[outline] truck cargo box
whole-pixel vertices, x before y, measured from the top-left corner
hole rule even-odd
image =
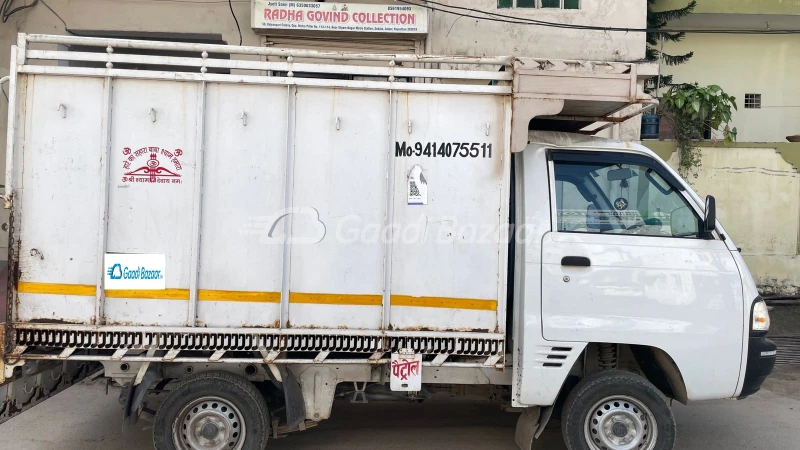
[[[285,77],[219,75],[113,69],[115,58],[130,59],[131,55],[100,54],[28,49],[28,59],[111,59],[109,69],[33,66],[32,73],[18,74],[18,139],[13,156],[15,224],[19,252],[15,322],[165,327],[502,332],[505,324],[505,242],[497,237],[508,222],[510,87],[488,85],[510,74],[484,70],[424,70],[391,64],[381,67],[287,63],[255,63],[197,58],[198,65],[288,70]],[[397,76],[445,75],[445,83],[424,84],[294,78],[291,70]],[[138,55],[142,62],[167,63],[173,58]],[[479,84],[453,84],[448,76]]]

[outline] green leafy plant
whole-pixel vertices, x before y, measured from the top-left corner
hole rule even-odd
[[[651,32],[646,34],[646,41],[647,43],[645,60],[652,62],[656,62],[663,58],[663,63],[669,66],[673,66],[683,64],[693,56],[693,52],[680,55],[660,54],[661,41],[668,42],[681,42],[684,38],[686,33]],[[698,3],[694,0],[690,1],[685,7],[671,10],[659,11],[654,11],[653,6],[660,0],[647,0],[647,25],[648,29],[662,29],[667,26],[670,21],[675,21],[692,13]],[[645,87],[646,91],[650,92],[655,90],[658,77],[646,80]],[[665,75],[661,77],[659,89],[672,83],[672,75]]]
[[[730,127],[732,112],[737,109],[736,99],[723,91],[720,86],[714,85],[702,87],[696,83],[672,86],[661,98],[661,115],[671,123],[675,133],[680,157],[679,172],[685,179],[691,174],[697,177],[697,170],[701,164],[701,151],[695,144],[695,139],[702,139],[705,132],[710,130],[712,142],[716,143],[719,132],[726,146],[736,141],[737,129]]]

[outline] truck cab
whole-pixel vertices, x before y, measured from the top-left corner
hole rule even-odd
[[[776,345],[765,337],[769,324],[768,312],[736,245],[716,218],[714,197],[701,198],[675,171],[650,150],[639,144],[557,132],[531,132],[529,146],[516,156],[515,223],[519,225],[515,253],[516,352],[519,356],[514,400],[519,404],[553,405],[563,389],[552,377],[561,381],[577,374],[583,385],[593,385],[586,377],[614,381],[614,372],[622,370],[646,377],[662,394],[683,403],[720,398],[743,398],[757,391],[775,363]],[[609,398],[578,414],[566,409],[563,426],[588,439],[600,448],[626,448],[627,442],[649,442],[642,436],[647,421],[630,414],[624,398],[636,398],[636,394],[621,395],[616,400],[611,388],[595,383],[596,388]],[[638,408],[650,411],[640,417],[657,417],[656,410],[641,403]],[[590,419],[595,410],[602,420]]]

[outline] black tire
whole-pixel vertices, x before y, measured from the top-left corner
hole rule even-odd
[[[231,422],[225,424],[230,432],[226,434],[220,432],[226,428],[217,428],[219,439],[227,435],[231,442],[237,441],[231,448],[241,448],[241,450],[260,450],[265,448],[270,434],[270,416],[265,399],[256,386],[246,379],[226,372],[203,372],[180,381],[169,393],[156,415],[153,432],[153,440],[156,450],[182,450],[173,440],[173,427],[179,415],[183,416],[181,422],[185,421],[191,425],[192,410],[182,411],[195,402],[194,412],[206,407],[215,414],[231,415]],[[223,400],[217,403],[212,400],[200,401],[207,398],[217,398]],[[238,436],[237,430],[245,429],[242,437]]]
[[[676,430],[674,417],[665,398],[659,390],[643,377],[627,372],[614,370],[599,372],[589,376],[580,382],[571,392],[566,401],[562,417],[562,433],[568,450],[596,450],[600,449],[615,450],[613,445],[603,445],[609,443],[609,439],[627,439],[632,435],[626,434],[622,437],[613,433],[618,431],[622,434],[633,428],[627,421],[619,429],[613,420],[634,416],[644,420],[633,419],[641,426],[642,433],[637,433],[633,439],[642,439],[639,449],[644,450],[653,443],[647,441],[648,431],[650,440],[655,440],[652,450],[673,450],[675,443]],[[612,436],[604,438],[596,435],[603,432],[603,424],[609,425]],[[653,426],[649,426],[654,420],[657,432],[653,438],[652,430]],[[586,434],[593,434],[591,446],[587,441]],[[645,407],[648,411],[642,411],[641,406]],[[640,407],[636,408],[635,402],[639,403]],[[592,418],[586,421],[590,413]],[[606,409],[605,404],[611,408]]]

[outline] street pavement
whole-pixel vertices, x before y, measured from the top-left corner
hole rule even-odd
[[[410,404],[402,402],[361,404],[338,403],[334,405],[333,417],[315,428],[270,442],[269,450],[295,450],[328,449],[369,450],[420,449],[431,450],[516,449],[513,438],[517,414],[502,412],[496,404],[460,399],[437,399],[421,404]],[[767,388],[744,401],[724,400],[684,406],[676,403],[673,407],[678,426],[677,450],[753,449],[792,450],[800,448],[800,366],[784,366],[768,381]],[[113,389],[106,396],[104,384],[95,382],[79,384],[34,407],[0,426],[0,448],[23,450],[57,449],[62,450],[143,450],[152,448],[150,424],[143,421],[126,433],[122,432],[120,407],[117,401],[118,390]],[[536,448],[551,450],[565,449],[557,425],[547,429]]]

